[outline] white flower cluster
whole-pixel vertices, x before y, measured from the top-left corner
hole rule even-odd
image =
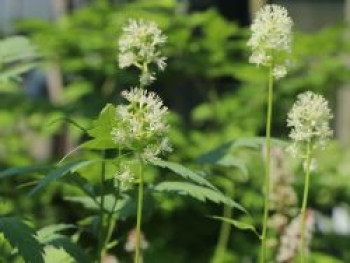
[[[251,27],[252,34],[247,45],[252,48],[252,54],[249,61],[254,64],[273,67],[273,74],[276,79],[284,77],[287,73],[287,68],[289,64],[288,56],[291,51],[292,30],[293,22],[285,8],[277,5],[265,5],[262,9],[258,11]]]
[[[156,23],[139,20],[130,20],[128,24],[123,29],[123,33],[119,40],[119,67],[124,68],[132,66],[136,66],[141,70],[140,81],[141,85],[144,86],[151,84],[155,79],[155,74],[148,68],[152,64],[157,66],[159,70],[164,70],[166,66],[166,57],[164,57],[158,49],[166,43],[166,36],[162,34],[162,31],[158,28]]]
[[[128,189],[132,184],[135,180],[135,176],[134,175],[127,166],[122,166],[120,170],[116,173],[114,178],[116,187],[117,186],[120,185],[122,189]]]
[[[116,125],[111,132],[114,142],[123,148],[133,150],[141,154],[142,158],[146,161],[156,157],[163,152],[168,152],[172,150],[168,138],[165,136],[168,130],[168,126],[166,122],[167,108],[163,104],[162,100],[153,92],[149,92],[139,88],[134,88],[130,90],[122,92],[122,96],[129,102],[125,105],[118,105],[116,111]]]
[[[333,135],[329,122],[333,117],[329,108],[327,100],[322,96],[309,91],[299,95],[297,100],[288,114],[287,126],[292,127],[292,129],[289,135],[293,142],[293,144],[287,149],[295,156],[305,158],[307,151],[307,144],[310,143],[311,151],[315,150],[317,148],[324,148],[329,139]]]
[[[300,245],[300,233],[301,215],[299,215],[291,221],[291,222],[285,230],[284,234],[281,237],[280,242],[280,246],[277,255],[277,262],[284,263],[291,262],[297,256]],[[305,243],[307,249],[311,241],[315,223],[314,214],[312,210],[308,210],[306,215],[305,236]]]

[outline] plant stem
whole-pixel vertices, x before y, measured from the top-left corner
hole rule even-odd
[[[231,224],[230,224],[226,222],[222,222],[221,225],[220,234],[218,240],[217,246],[215,252],[214,257],[212,262],[215,263],[220,263],[224,261],[224,257],[227,247],[231,231]],[[231,206],[225,205],[224,206],[223,213],[223,217],[228,218],[232,218],[232,212],[233,210]],[[234,194],[234,190],[233,189],[234,185],[232,182],[232,190],[231,188],[226,190],[226,194],[231,198],[233,198]]]
[[[114,211],[115,209],[117,204],[117,200],[119,196],[119,185],[118,188],[115,194],[115,199],[113,203],[112,210],[109,212],[107,220],[106,235],[104,239],[104,246],[105,248],[108,244],[113,232],[115,225],[115,220],[113,223],[113,217]]]
[[[98,255],[98,262],[101,263],[102,261],[103,254],[104,248],[104,198],[104,193],[105,173],[105,168],[106,168],[104,159],[105,157],[105,151],[102,151],[102,156],[103,160],[101,164],[101,190],[100,217],[100,230],[99,234],[100,234],[99,238]]]
[[[271,123],[272,119],[273,97],[273,66],[271,66],[269,70],[268,98],[267,115],[266,129],[265,146],[265,151],[266,161],[265,168],[264,189],[265,191],[264,206],[263,227],[261,239],[261,257],[260,262],[263,263],[266,261],[267,248],[266,245],[267,233],[267,229],[269,209],[270,175],[270,153]]]
[[[114,211],[118,202],[118,200],[120,192],[120,182],[119,182],[115,192],[114,195],[115,198],[113,203],[112,210],[109,212],[107,220],[106,235],[104,239],[104,246],[105,248],[108,244],[113,232],[115,225],[115,221],[113,221],[113,217]],[[119,168],[121,164],[121,149],[119,146],[118,151],[118,157],[117,164]]]
[[[304,191],[302,204],[301,213],[302,219],[301,223],[300,238],[300,262],[303,263],[305,262],[305,237],[306,217],[306,212],[308,196],[309,186],[310,177],[311,157],[311,145],[310,140],[307,145],[307,152],[305,166],[305,176]]]
[[[140,156],[139,158],[140,164],[140,166],[139,177],[140,175],[139,182],[138,200],[137,207],[137,216],[136,243],[135,254],[134,263],[139,263],[140,261],[141,251],[141,228],[142,216],[143,196],[143,186],[144,182],[143,175],[143,162]]]

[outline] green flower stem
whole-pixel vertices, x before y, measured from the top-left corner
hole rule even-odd
[[[311,145],[310,140],[307,145],[307,153],[305,163],[305,176],[304,191],[302,204],[301,213],[302,219],[301,223],[300,238],[300,262],[303,263],[305,262],[305,237],[306,217],[306,213],[308,197],[309,186],[310,176],[311,161],[312,157],[311,150]]]
[[[263,263],[266,261],[267,249],[266,243],[267,235],[267,229],[269,209],[270,175],[270,151],[271,129],[272,116],[273,100],[273,66],[271,66],[269,70],[269,74],[268,97],[267,118],[266,127],[265,148],[266,152],[265,151],[266,160],[265,168],[264,189],[265,191],[264,206],[263,227],[261,239],[261,257],[260,262]]]
[[[105,175],[106,165],[104,160],[105,156],[105,151],[102,151],[102,158],[103,160],[101,164],[101,193],[100,212],[100,222],[99,226],[100,226],[99,232],[100,236],[99,236],[98,255],[98,262],[100,263],[102,262],[104,242],[104,199],[105,201],[104,194]]]
[[[224,262],[224,257],[227,247],[231,231],[231,224],[228,223],[223,221],[221,224],[220,234],[218,240],[217,246],[215,252],[214,257],[212,262],[215,263],[220,263]],[[224,206],[223,213],[223,217],[228,218],[232,218],[232,212],[233,210],[231,206],[225,205]],[[226,190],[226,195],[233,199],[234,195],[234,185],[232,182],[232,189],[230,186],[230,188]]]
[[[137,207],[137,220],[136,239],[136,243],[135,254],[134,263],[140,263],[141,249],[141,228],[142,216],[143,196],[143,186],[144,182],[143,173],[143,162],[140,156],[139,158],[140,164],[140,166],[139,177],[140,175],[139,182],[138,200]]]

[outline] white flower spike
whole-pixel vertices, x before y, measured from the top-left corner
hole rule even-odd
[[[163,71],[166,66],[166,57],[161,54],[160,49],[166,42],[167,38],[158,27],[156,23],[142,20],[133,20],[131,19],[127,25],[123,29],[123,33],[119,40],[119,67],[124,68],[132,66],[135,66],[141,70],[140,82],[142,86],[146,86],[152,83],[155,79],[154,73],[150,71],[149,66],[152,65],[156,66],[159,70]]]
[[[249,60],[249,62],[261,66],[273,67],[273,74],[276,80],[283,77],[287,74],[287,67],[290,65],[288,57],[291,52],[292,32],[293,21],[288,15],[287,10],[283,7],[276,5],[265,5],[257,14],[251,26],[252,35],[247,44],[248,46],[252,48],[252,54]]]
[[[168,112],[167,107],[164,106],[162,100],[154,92],[150,92],[139,88],[134,88],[130,90],[122,92],[122,96],[128,101],[128,104],[117,106],[116,113],[117,126],[112,129],[111,135],[115,143],[124,148],[140,152],[144,160],[149,160],[157,157],[160,153],[172,151],[169,141],[166,136],[168,130],[168,126],[166,122],[166,117]]]
[[[307,143],[311,143],[311,150],[314,150],[318,148],[324,148],[334,132],[331,130],[329,122],[333,117],[329,108],[327,100],[322,96],[309,91],[299,95],[297,100],[288,114],[287,126],[292,127],[289,137],[293,140],[293,144],[288,149],[294,156],[298,156],[305,159],[306,153],[306,147]]]

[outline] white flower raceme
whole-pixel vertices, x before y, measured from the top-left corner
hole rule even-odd
[[[160,70],[164,70],[166,66],[166,57],[163,56],[159,49],[166,43],[166,36],[163,35],[161,30],[157,27],[156,23],[140,20],[130,20],[128,24],[123,29],[123,33],[119,40],[119,67],[122,68],[133,66],[138,67],[142,72],[140,79],[140,83],[143,85],[149,85],[154,81],[155,77],[153,72],[150,72],[149,66],[153,64]]]
[[[252,34],[247,45],[252,48],[252,54],[250,58],[251,63],[264,66],[273,67],[273,74],[276,79],[283,77],[286,75],[289,62],[288,56],[291,51],[292,29],[293,24],[292,20],[288,15],[287,10],[283,7],[276,5],[265,5],[262,9],[258,11],[251,27]]]
[[[289,137],[293,140],[293,144],[287,149],[295,156],[299,156],[304,158],[307,153],[307,144],[310,143],[310,150],[312,151],[318,148],[324,148],[329,139],[333,135],[329,122],[333,117],[329,108],[327,100],[322,96],[309,91],[299,95],[297,100],[288,114],[287,126],[292,127]]]
[[[115,143],[124,148],[136,151],[146,160],[154,158],[162,153],[171,151],[171,147],[166,135],[168,130],[168,126],[166,122],[167,108],[163,104],[162,100],[153,92],[149,92],[139,88],[134,88],[128,91],[123,91],[122,96],[129,102],[125,105],[118,105],[116,111],[116,125],[112,130],[111,134]]]

